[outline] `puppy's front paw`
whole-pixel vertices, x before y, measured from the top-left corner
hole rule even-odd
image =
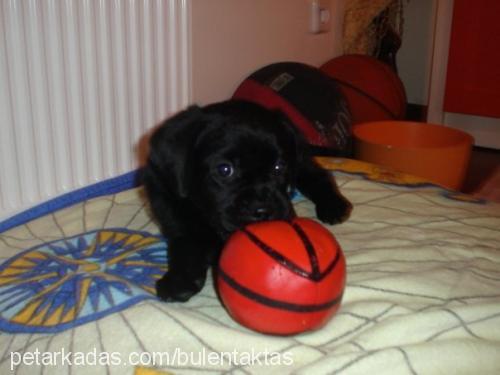
[[[338,197],[335,199],[331,199],[316,205],[316,214],[318,219],[323,222],[329,224],[335,224],[340,223],[344,221],[349,217],[352,210],[352,206],[350,202],[342,198]]]
[[[202,289],[204,285],[206,277],[206,272],[196,277],[191,277],[187,275],[173,272],[167,272],[163,277],[156,282],[156,288],[157,296],[162,300],[168,302],[185,302]]]

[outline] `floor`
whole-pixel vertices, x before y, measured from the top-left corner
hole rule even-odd
[[[473,195],[479,197],[500,202],[500,150],[474,147],[467,175],[462,191]]]

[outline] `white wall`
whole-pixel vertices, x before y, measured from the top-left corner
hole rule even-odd
[[[418,0],[414,1],[404,2],[405,9],[404,13],[405,17],[403,27],[403,43],[397,55],[397,63],[400,77],[405,86],[408,102],[427,106],[429,87],[429,81],[433,49],[434,27],[434,16],[436,4],[436,0]]]
[[[192,38],[191,42],[192,60],[192,98],[195,103],[203,104],[228,99],[243,79],[259,68],[271,63],[281,61],[297,61],[317,66],[340,54],[340,43],[344,0],[326,0],[325,3],[329,5],[332,13],[332,26],[329,32],[318,34],[309,34],[310,0],[192,0],[191,7]]]

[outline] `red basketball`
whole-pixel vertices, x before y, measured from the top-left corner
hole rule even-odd
[[[277,221],[255,223],[233,234],[228,241],[221,255],[217,279],[219,294],[227,310],[234,319],[243,325],[259,332],[282,335],[294,334],[319,328],[338,310],[344,290],[346,269],[344,256],[334,236],[324,227],[311,219],[297,218],[291,222]]]
[[[321,70],[336,81],[348,103],[352,118],[352,125],[364,122],[387,120],[400,120],[404,118],[406,107],[406,95],[404,85],[396,73],[386,64],[373,57],[361,55],[345,55],[333,59],[321,66]]]

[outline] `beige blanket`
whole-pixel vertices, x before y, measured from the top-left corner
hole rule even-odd
[[[225,311],[215,293],[213,283],[208,282],[201,293],[186,303],[162,303],[152,294],[154,281],[161,275],[165,246],[141,198],[140,188],[86,201],[35,220],[0,234],[0,338],[0,374],[154,374],[154,370],[176,374],[333,374],[500,374],[500,205],[476,200],[377,167],[342,159],[324,159],[322,164],[335,171],[340,189],[355,205],[350,221],[329,228],[340,243],[347,260],[347,285],[340,310],[327,325],[317,331],[288,337],[268,336],[251,331],[235,323]],[[312,203],[300,197],[295,204],[299,216],[314,217]]]

